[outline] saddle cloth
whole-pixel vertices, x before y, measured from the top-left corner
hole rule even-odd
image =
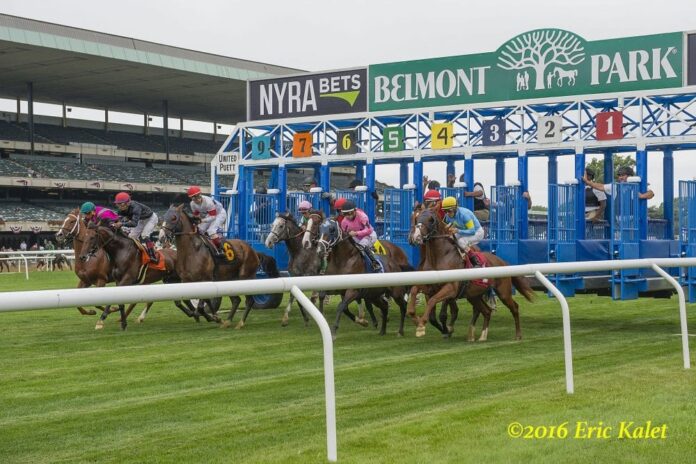
[[[143,266],[147,265],[147,268],[155,270],[166,271],[165,258],[161,251],[157,250],[156,252],[159,258],[157,265],[151,261],[147,250],[140,241],[135,239],[130,239],[135,243],[138,248],[140,253],[141,265]]]
[[[485,256],[482,252],[473,250],[469,253],[475,256],[480,264],[482,268],[488,267],[488,262]],[[490,279],[485,278],[483,279],[477,279],[470,281],[475,285],[485,288],[488,288],[491,284]],[[469,269],[474,267],[470,260],[469,255],[464,255],[465,268]]]
[[[363,259],[364,263],[365,273],[376,273],[376,271],[372,269],[372,264],[370,260],[367,256],[368,255],[363,255]],[[379,273],[384,273],[384,263],[381,256],[377,255],[375,255],[376,260],[380,263],[381,267],[380,271],[377,272]]]

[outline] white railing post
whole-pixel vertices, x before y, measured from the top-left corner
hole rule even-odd
[[[330,328],[323,315],[298,287],[293,285],[290,292],[315,321],[320,329],[323,344],[324,362],[325,385],[326,407],[327,447],[328,460],[331,462],[337,462],[337,447],[335,401],[335,390],[333,356],[333,338]]]
[[[690,369],[690,357],[688,339],[687,317],[684,291],[676,280],[664,270],[655,264],[652,264],[652,269],[670,283],[676,290],[678,297],[680,316],[680,320],[683,354],[684,369]]]
[[[570,324],[569,309],[567,301],[563,294],[539,271],[535,271],[535,276],[559,301],[561,305],[563,324],[564,353],[565,359],[566,383],[567,394],[574,394],[573,364],[572,363],[572,350]]]

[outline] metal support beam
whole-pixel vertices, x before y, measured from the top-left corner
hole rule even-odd
[[[505,159],[500,156],[496,157],[495,169],[496,179],[495,181],[496,185],[505,185]]]
[[[645,192],[648,188],[648,158],[646,149],[637,150],[636,155],[636,174],[641,178],[639,192]],[[647,200],[639,200],[639,224],[638,222],[639,230],[639,237],[642,241],[647,239],[648,225],[647,204]]]
[[[468,158],[464,160],[464,181],[467,185],[466,187],[466,191],[469,192],[473,191],[475,180],[474,166],[474,162],[473,158]],[[466,197],[464,202],[466,208],[472,211],[474,210],[474,197]]]
[[[402,161],[402,162],[399,163],[399,167],[400,185],[397,187],[402,189],[403,185],[404,185],[409,183],[409,176],[408,163]]]
[[[518,223],[519,231],[519,239],[528,239],[528,201],[520,195],[518,204],[519,212],[519,225]],[[521,193],[528,192],[528,157],[524,155],[520,155],[517,159],[518,163],[518,179],[521,185]]]
[[[415,186],[415,190],[414,195],[416,201],[422,202],[423,194],[423,162],[419,160],[413,162],[413,182],[412,182]]]
[[[368,188],[367,192],[366,205],[367,214],[369,218],[374,218],[376,213],[376,202],[371,196],[375,189],[375,183],[376,179],[375,174],[375,164],[370,162],[366,164],[366,180],[365,184]]]
[[[548,159],[548,163],[547,167],[548,173],[548,184],[558,184],[558,168],[557,155],[554,153],[550,153]]]
[[[584,189],[585,185],[581,180],[585,173],[586,161],[586,157],[584,152],[576,152],[575,157],[575,178],[579,181],[577,193],[575,199],[575,214],[576,238],[583,241],[586,237],[585,216],[585,198]],[[607,204],[611,203],[607,200]]]
[[[603,174],[604,180],[604,184],[608,184],[612,183],[614,179],[613,158],[613,153],[606,151],[603,156],[604,158],[604,170]],[[611,223],[613,215],[612,207],[613,209],[611,198],[607,198],[606,206],[605,211],[605,219]]]
[[[669,148],[664,149],[663,162],[663,208],[664,218],[666,221],[664,235],[664,239],[669,240],[674,238],[674,173],[673,150]]]

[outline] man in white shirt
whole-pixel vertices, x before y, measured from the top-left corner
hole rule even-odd
[[[606,206],[606,195],[603,189],[601,190],[592,187],[586,184],[584,192],[585,198],[585,219],[593,222],[597,222],[603,219]],[[585,177],[591,181],[595,180],[595,174],[593,170],[589,168],[585,168]]]
[[[589,178],[586,172],[583,178],[584,183],[593,189],[601,190],[608,195],[612,195],[612,184],[602,184],[594,181]],[[633,169],[629,166],[622,166],[617,169],[617,183],[622,183],[627,181],[627,178],[635,175]],[[654,198],[654,192],[649,189],[647,191],[638,194],[638,198],[647,200]]]

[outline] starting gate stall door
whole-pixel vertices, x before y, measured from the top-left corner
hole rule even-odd
[[[321,192],[314,192],[310,193],[304,192],[287,192],[287,198],[286,211],[291,213],[299,218],[299,204],[303,201],[309,201],[314,209],[321,209]]]
[[[443,199],[446,197],[451,196],[456,198],[458,206],[462,207],[466,207],[464,202],[466,189],[463,187],[441,187],[439,190],[441,195]]]
[[[283,247],[276,246],[272,251],[265,246],[265,241],[271,230],[272,224],[278,211],[278,193],[271,189],[271,193],[263,194],[254,193],[250,195],[251,200],[249,203],[249,215],[247,218],[247,229],[245,239],[252,247],[256,251],[274,256],[280,268],[286,268],[286,263],[281,261],[287,261],[286,255],[286,251]]]
[[[410,264],[415,268],[418,264],[419,260],[419,250],[408,243],[408,237],[411,227],[411,217],[415,200],[414,189],[385,189],[384,194],[384,234],[381,238],[391,242],[403,249],[408,257]]]
[[[352,200],[356,205],[356,207],[366,212],[367,194],[366,190],[361,191],[351,190],[336,190],[335,193],[335,199],[343,198]],[[371,222],[374,218],[370,218]]]
[[[520,186],[491,186],[491,195],[490,232],[491,248],[492,252],[510,264],[519,264],[519,232],[518,228],[519,222],[519,200],[521,196]]]
[[[612,185],[612,210],[613,216],[611,224],[611,251],[612,259],[640,259],[639,208],[639,182],[625,182],[623,183],[616,183]],[[640,291],[646,291],[646,279],[642,277],[639,269],[612,271],[612,298],[625,300],[638,298]]]
[[[239,239],[238,215],[239,211],[238,204],[239,206],[238,193],[236,190],[228,190],[220,193],[216,199],[220,201],[227,213],[227,223],[225,226],[224,236],[229,239]]]
[[[681,255],[687,257],[696,257],[696,180],[690,181],[679,181],[679,235],[681,251]],[[689,302],[693,303],[696,302],[696,268],[693,267],[682,270],[681,279],[681,284],[687,286]]]
[[[547,233],[548,239],[548,252],[549,262],[572,262],[577,260],[576,212],[575,207],[576,196],[578,192],[578,184],[576,182],[562,185],[553,184],[549,186],[549,201]],[[574,296],[576,290],[582,288],[583,280],[576,272],[572,274],[555,274],[552,279],[554,283],[564,296]]]

